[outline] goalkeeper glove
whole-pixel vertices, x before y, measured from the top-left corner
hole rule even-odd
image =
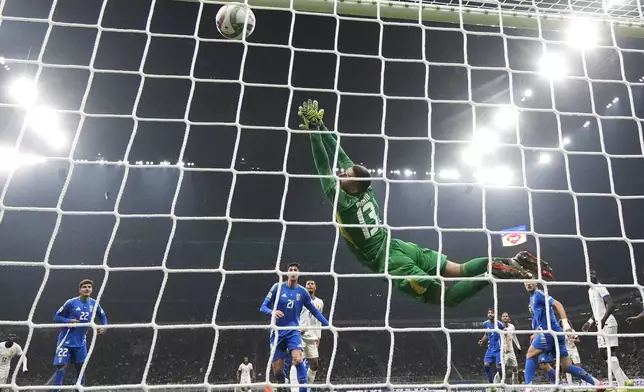
[[[323,124],[324,109],[319,109],[318,101],[309,99],[302,104],[298,109],[298,115],[302,120],[303,123],[299,125],[299,128],[303,130],[319,129]]]

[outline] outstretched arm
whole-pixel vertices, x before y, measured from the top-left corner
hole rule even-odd
[[[320,311],[316,308],[312,302],[310,295],[305,291],[304,299],[304,303],[303,304],[311,313],[318,321],[320,321],[323,326],[328,326],[329,324],[328,320],[324,317]]]
[[[327,154],[330,160],[334,160],[337,145],[338,149],[338,163],[340,168],[346,170],[354,166],[354,162],[350,159],[341,146],[338,142],[335,134],[329,132],[322,135],[322,137]],[[329,131],[327,127],[323,123],[320,130]]]
[[[328,176],[333,175],[333,171],[329,159],[323,140],[323,137],[320,133],[310,135],[312,152],[317,172],[320,175]],[[323,191],[329,200],[333,202],[336,194],[336,182],[335,178],[324,177],[320,179]],[[340,189],[338,204],[338,208],[342,208],[348,204],[345,193]]]

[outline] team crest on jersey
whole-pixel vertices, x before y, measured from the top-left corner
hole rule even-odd
[[[300,301],[301,297],[302,296],[298,293],[297,295],[296,293],[296,300],[299,301]]]

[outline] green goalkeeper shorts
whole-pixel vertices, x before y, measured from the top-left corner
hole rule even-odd
[[[388,273],[394,276],[418,276],[418,279],[392,279],[393,286],[404,293],[412,296],[417,299],[433,303],[439,303],[441,296],[441,281],[435,278],[438,267],[441,275],[443,275],[447,262],[447,256],[430,249],[420,247],[416,244],[396,239],[391,239],[389,252],[388,265]],[[384,273],[384,262],[381,267]]]

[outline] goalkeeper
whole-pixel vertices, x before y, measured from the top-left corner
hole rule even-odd
[[[380,225],[379,215],[380,211],[371,186],[369,170],[363,166],[354,164],[337,143],[337,137],[326,128],[323,122],[324,109],[319,109],[317,101],[308,100],[298,109],[298,116],[302,119],[301,129],[323,132],[310,134],[312,152],[318,175],[333,176],[332,161],[338,148],[338,165],[344,170],[339,179],[333,178],[322,178],[321,182],[324,193],[333,204],[337,193],[337,222],[341,225],[340,232],[346,243],[358,262],[376,273],[384,273],[388,263],[388,274],[395,276],[405,276],[414,278],[394,278],[392,283],[397,289],[426,303],[437,304],[441,303],[441,281],[435,277],[438,273],[445,277],[472,277],[487,273],[489,267],[494,276],[504,279],[531,279],[538,270],[538,263],[540,263],[543,277],[553,278],[552,270],[546,262],[538,259],[527,252],[521,252],[512,258],[496,258],[480,257],[459,265],[447,260],[446,256],[430,249],[421,248],[416,244],[389,237],[388,231]],[[489,284],[489,281],[462,280],[445,290],[445,305],[449,307],[456,306],[475,295]],[[340,190],[335,188],[339,182]]]

